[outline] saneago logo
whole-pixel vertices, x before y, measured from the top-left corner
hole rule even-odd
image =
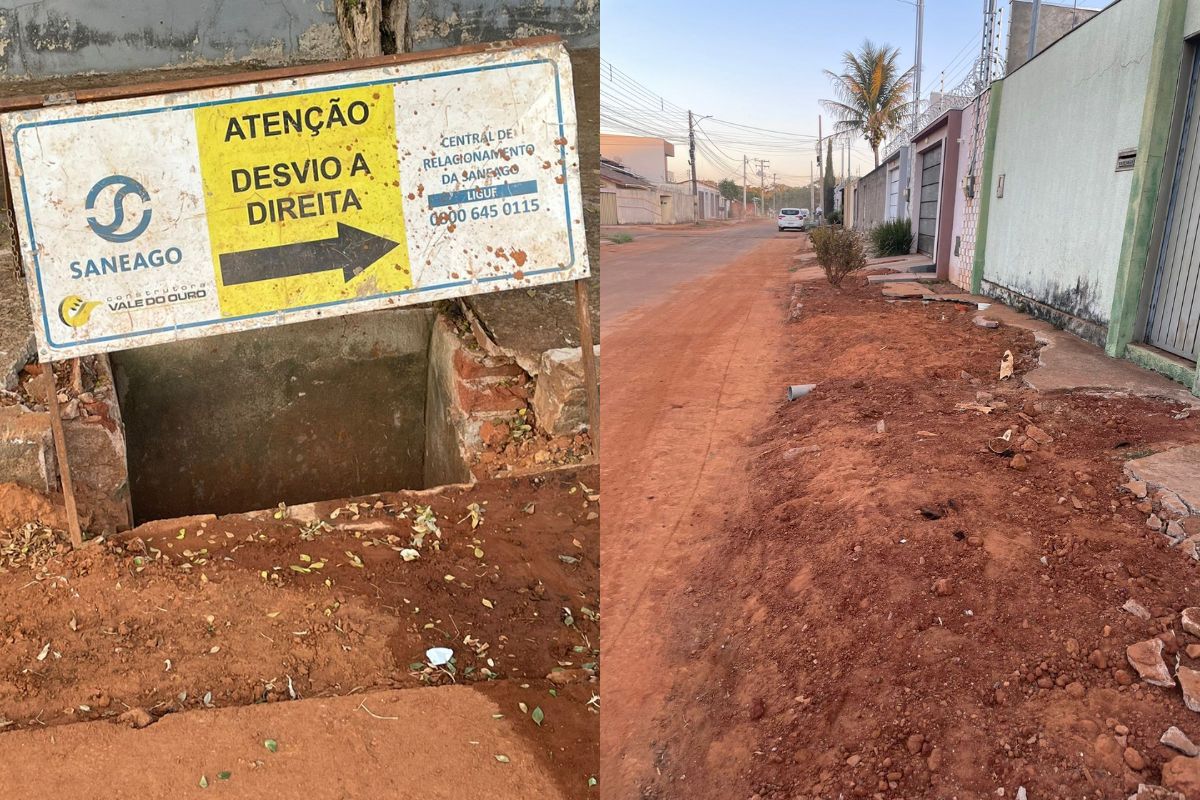
[[[59,305],[58,312],[60,320],[65,324],[73,328],[79,328],[87,323],[94,309],[102,303],[95,301],[89,301],[77,295],[71,295],[64,298]]]
[[[89,215],[87,222],[94,233],[109,242],[124,243],[134,240],[145,231],[151,220],[150,196],[144,186],[135,179],[121,175],[112,175],[97,182],[88,193],[86,200],[86,208],[89,213],[95,211],[96,205],[102,194],[111,203],[112,211],[111,219],[105,223],[95,215]],[[130,194],[137,196],[142,202],[141,216],[132,227],[126,226],[125,202]],[[105,191],[115,187],[112,192]]]

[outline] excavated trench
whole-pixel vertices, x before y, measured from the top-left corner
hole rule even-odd
[[[469,476],[452,428],[445,421],[447,398],[441,396],[431,358],[431,334],[436,315],[431,308],[413,308],[361,314],[114,353],[110,357],[124,427],[133,523],[198,514],[222,514],[389,490],[416,489],[464,480]]]

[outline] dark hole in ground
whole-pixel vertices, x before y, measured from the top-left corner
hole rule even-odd
[[[353,315],[114,353],[112,361],[126,431],[130,485],[135,523],[201,513],[229,513],[383,491],[426,487],[426,415],[432,311],[420,308]]]

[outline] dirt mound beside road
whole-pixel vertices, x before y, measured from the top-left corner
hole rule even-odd
[[[1148,400],[1075,394],[1043,396],[997,377],[1001,355],[1013,351],[1018,375],[1036,361],[1032,336],[1011,326],[989,331],[971,324],[975,308],[950,304],[886,303],[861,281],[841,291],[814,282],[798,293],[802,308],[790,326],[794,383],[818,383],[815,392],[780,409],[754,442],[747,510],[688,583],[704,588],[672,648],[677,662],[687,665],[661,726],[657,777],[646,785],[646,797],[787,799],[826,797],[984,797],[1025,787],[1030,797],[1127,797],[1141,783],[1159,783],[1164,764],[1179,754],[1158,741],[1171,724],[1200,738],[1200,716],[1185,707],[1178,689],[1156,688],[1131,678],[1125,647],[1165,632],[1170,661],[1196,667],[1178,616],[1183,607],[1199,604],[1196,564],[1148,529],[1122,474],[1124,459],[1200,439],[1196,418],[1176,418],[1182,407]],[[1011,427],[1018,460],[989,451],[987,444]],[[1147,621],[1120,609],[1131,597],[1150,609]],[[990,413],[955,406],[975,402]]]
[[[587,797],[598,757],[598,471],[595,467],[447,489],[439,493],[391,493],[252,516],[240,515],[149,525],[114,540],[37,560],[37,565],[0,573],[0,729],[19,730],[118,717],[129,709],[141,709],[143,722],[181,711],[356,694],[362,691],[455,684],[473,687],[495,701],[536,751],[567,797]],[[422,665],[431,647],[451,647],[456,659],[449,668],[435,670]],[[539,725],[531,716],[538,707],[545,716]]]

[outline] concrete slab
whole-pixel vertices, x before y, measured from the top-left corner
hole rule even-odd
[[[1143,481],[1153,489],[1165,489],[1175,492],[1185,503],[1192,514],[1200,514],[1200,446],[1192,445],[1173,449],[1142,458],[1128,461],[1125,465],[1125,471],[1135,480]]]
[[[884,297],[901,298],[924,299],[927,294],[927,290],[922,286],[909,282],[889,282],[882,284],[882,294]]]
[[[888,274],[871,275],[867,277],[868,282],[873,284],[895,282],[912,282],[935,279],[930,275],[907,273],[892,273]]]
[[[952,302],[970,305],[977,305],[981,302],[986,302],[986,299],[958,292],[951,292],[939,293],[934,287],[910,281],[886,282],[882,284],[882,296],[904,299],[917,299],[934,302]]]
[[[930,258],[922,254],[895,256],[868,259],[867,268],[884,267],[903,273],[931,273],[936,271],[936,266]]]
[[[57,487],[57,474],[54,448],[51,432],[49,413],[30,411],[18,405],[0,408],[0,481],[12,482],[44,492],[53,492]]]
[[[1098,393],[1158,398],[1200,408],[1200,398],[1195,397],[1183,386],[1126,360],[1110,358],[1099,348],[1069,333],[1001,304],[994,303],[989,308],[980,312],[981,317],[1030,330],[1042,347],[1039,354],[1039,366],[1024,376],[1025,382],[1034,389],[1046,392],[1088,390]]]

